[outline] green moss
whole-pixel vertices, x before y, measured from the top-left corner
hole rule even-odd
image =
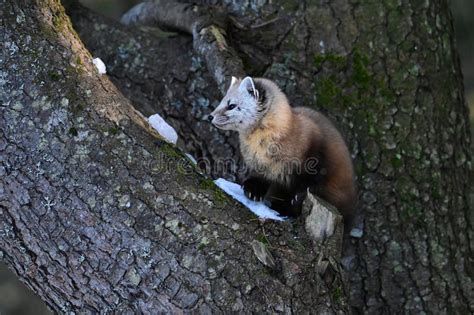
[[[164,143],[160,148],[163,153],[172,158],[182,158],[182,156],[177,149],[168,143]]]
[[[401,154],[398,153],[392,158],[391,163],[394,168],[398,168],[403,166],[403,162]]]
[[[221,206],[226,204],[230,201],[224,191],[221,190],[212,180],[207,178],[202,178],[199,184],[199,188],[205,190],[211,190],[213,193],[213,198],[216,203]]]
[[[401,218],[405,221],[409,221],[412,223],[416,224],[420,222],[421,222],[422,209],[419,207],[415,205],[409,205],[403,208],[402,209],[401,214]]]
[[[410,222],[410,224],[422,224],[423,220],[423,207],[420,202],[420,198],[418,190],[413,182],[411,178],[399,177],[395,184],[395,190],[397,195],[397,199],[403,205],[397,209],[399,209],[399,215],[402,221]]]
[[[335,80],[333,76],[330,77],[321,79],[318,83],[316,89],[318,104],[328,104],[332,103],[335,99],[337,97],[341,95],[342,94],[342,90],[336,84]]]
[[[334,73],[316,80],[316,86],[317,102],[319,107],[324,107],[335,102],[340,105],[349,106],[352,104],[364,104],[362,105],[374,104],[374,100],[363,97],[372,85],[376,87],[380,90],[381,97],[393,100],[393,95],[383,81],[375,82],[368,70],[369,58],[356,49],[350,59],[345,56],[333,54],[316,55],[314,61],[316,66],[319,67],[324,63],[327,65],[329,72]],[[335,75],[342,71],[345,73],[349,72],[349,80],[345,79],[346,75],[340,78]],[[343,93],[344,90],[349,92]]]
[[[201,189],[208,190],[215,189],[217,187],[214,182],[210,179],[206,178],[202,178],[204,179],[201,179],[199,186]]]
[[[269,242],[266,236],[264,235],[266,234],[260,233],[262,234],[258,234],[256,238],[257,240],[265,245],[268,245],[269,243]]]
[[[356,49],[346,58],[336,55],[315,55],[314,61],[316,77],[314,81],[314,90],[316,97],[310,100],[317,109],[334,113],[341,113],[347,126],[352,129],[347,131],[357,138],[363,157],[356,164],[357,174],[363,174],[380,165],[380,171],[396,178],[393,185],[393,193],[398,201],[397,214],[402,222],[410,222],[410,226],[424,225],[422,193],[426,193],[426,189],[417,188],[416,181],[431,181],[432,185],[428,189],[429,198],[436,201],[442,198],[442,181],[438,175],[431,173],[432,178],[426,179],[426,165],[429,159],[420,140],[408,137],[412,126],[413,103],[417,102],[421,114],[434,103],[429,93],[412,93],[412,88],[421,72],[420,67],[415,63],[409,61],[401,64],[397,67],[388,61],[385,66],[390,70],[390,78],[383,68],[383,61],[366,49],[361,47]],[[420,163],[420,167],[416,167],[407,174],[402,170]],[[454,90],[453,86],[448,83],[447,89]],[[337,299],[339,292],[335,291],[333,298]],[[415,128],[428,128],[421,124]],[[400,49],[408,52],[409,47],[405,47]],[[449,118],[449,110],[445,114]],[[449,91],[444,95],[450,95]]]
[[[77,73],[76,68],[71,65],[68,65],[65,70],[66,75],[70,77],[74,77]]]
[[[54,30],[51,26],[50,24],[46,23],[40,23],[40,30],[42,34],[43,34],[45,38],[49,39],[53,39],[55,35],[55,31]]]
[[[62,31],[66,28],[73,30],[69,19],[65,12],[64,8],[59,1],[46,1],[50,3],[44,5],[50,9],[52,18],[51,17],[51,21],[42,21],[40,25],[40,29],[44,36],[49,39],[57,40],[57,33]]]
[[[77,55],[75,62],[76,60],[76,65],[81,66],[83,66],[84,65],[81,58],[78,56]]]
[[[76,128],[74,127],[72,127],[70,128],[68,133],[73,136],[74,136],[74,137],[78,135],[78,132]]]
[[[342,294],[342,288],[338,286],[339,287],[335,287],[332,292],[332,298],[335,303],[339,304],[341,302]]]
[[[53,71],[49,71],[48,74],[49,78],[54,81],[58,81],[60,78],[61,77],[59,73],[55,71],[51,70]]]
[[[73,114],[77,114],[83,111],[86,106],[86,104],[83,99],[79,97],[74,89],[71,89],[66,93],[66,97],[69,101],[70,106],[69,107],[71,111]]]
[[[49,6],[52,12],[52,21],[53,27],[57,30],[61,30],[66,27],[69,22],[63,6],[62,6],[60,2],[55,1],[51,1],[50,5]]]
[[[392,104],[395,102],[396,98],[394,94],[388,87],[388,86],[387,82],[383,80],[379,80],[376,84],[376,87],[378,87],[378,92],[383,101],[387,104]]]
[[[64,26],[64,18],[59,15],[54,15],[52,19],[53,26],[57,29],[61,30]]]
[[[200,251],[201,251],[207,246],[203,243],[201,243],[199,244],[197,249]]]
[[[378,119],[380,112],[395,101],[395,97],[388,85],[385,78],[376,78],[369,70],[369,57],[362,53],[360,49],[355,49],[352,55],[348,57],[333,54],[319,55],[315,56],[315,64],[320,65],[324,62],[324,73],[328,73],[319,77],[315,82],[316,108],[329,110],[333,112],[344,111],[355,106],[361,110],[351,110],[353,121],[364,121],[363,127],[368,135],[373,136],[377,136],[382,130],[379,125]]]
[[[85,68],[81,58],[78,56],[77,56],[75,61],[76,65],[77,66],[73,69],[75,69],[76,73],[80,74],[85,72]]]
[[[289,12],[293,12],[297,10],[299,5],[299,2],[297,1],[287,0],[289,1],[281,1],[281,5],[284,9],[285,11]]]
[[[367,68],[369,61],[367,56],[362,54],[359,50],[355,50],[353,60],[353,74],[352,79],[359,87],[364,89],[368,89],[371,77]]]
[[[73,106],[72,107],[71,111],[73,114],[77,114],[82,111],[83,111],[84,107],[85,107],[83,102],[75,102]]]
[[[80,74],[82,74],[86,72],[84,64],[82,60],[79,56],[76,56],[76,58],[72,59],[70,64],[66,67],[65,71],[68,76],[73,78]]]
[[[345,65],[346,67],[347,61],[347,57],[343,55],[333,54],[317,54],[314,59],[314,62],[315,66],[319,68],[326,62],[330,64],[330,66],[335,66],[338,68],[343,69]]]
[[[377,113],[374,112],[369,109],[366,113],[365,121],[367,125],[368,129],[368,135],[373,136],[377,135],[379,130],[379,128],[377,126]],[[361,104],[373,105],[373,103],[368,100],[365,102]]]
[[[219,205],[224,205],[229,201],[227,196],[220,188],[216,188],[214,191],[213,195],[214,199],[217,203]]]
[[[115,135],[119,132],[119,128],[115,126],[113,127],[109,127],[107,130],[107,132],[111,134],[111,135]]]

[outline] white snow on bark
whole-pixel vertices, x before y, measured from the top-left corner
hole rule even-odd
[[[221,178],[214,180],[215,184],[242,204],[259,217],[262,218],[275,220],[279,221],[283,221],[287,218],[279,216],[278,212],[271,209],[262,202],[256,202],[251,200],[246,197],[243,190],[240,185],[233,183]]]
[[[197,165],[197,161],[196,160],[191,154],[187,153],[184,154],[192,161],[194,165]]]
[[[148,118],[148,121],[153,128],[167,141],[171,143],[176,144],[178,139],[178,136],[176,132],[173,127],[168,124],[159,114],[154,114]]]
[[[102,60],[99,58],[94,58],[93,61],[93,63],[96,67],[100,75],[101,74],[106,74],[106,67]]]

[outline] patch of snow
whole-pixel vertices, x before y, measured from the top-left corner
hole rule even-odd
[[[184,154],[192,161],[194,165],[197,165],[197,161],[196,160],[191,154],[187,153]]]
[[[350,236],[356,238],[361,238],[363,235],[363,231],[361,229],[357,228],[353,228],[350,232]]]
[[[281,216],[275,211],[271,209],[262,202],[258,202],[248,199],[245,195],[243,190],[240,185],[226,180],[221,178],[214,181],[217,186],[224,190],[224,191],[249,209],[260,218],[270,219],[279,221],[283,221],[287,218]]]
[[[178,139],[178,136],[176,132],[173,127],[168,124],[159,114],[154,114],[148,118],[148,121],[153,128],[167,141],[171,143],[176,144]]]
[[[99,58],[94,58],[93,61],[93,63],[96,67],[100,75],[101,74],[106,74],[106,67],[102,60]]]
[[[323,40],[322,39],[319,43],[320,49],[320,51],[323,55],[325,52],[325,44]]]

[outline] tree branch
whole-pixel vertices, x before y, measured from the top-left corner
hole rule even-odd
[[[213,76],[221,92],[224,94],[229,84],[231,76],[244,76],[245,74],[242,62],[233,48],[227,43],[226,36],[226,30],[228,22],[227,15],[220,7],[212,8],[180,3],[175,1],[159,0],[147,1],[137,5],[122,16],[122,23],[129,25],[145,25],[159,27],[164,30],[168,30],[185,32],[193,36],[193,44],[194,48],[206,61],[209,71]]]
[[[113,82],[141,113],[148,116],[159,112],[177,131],[179,135],[178,145],[197,159],[208,174],[216,178],[223,177],[235,181],[240,172],[233,168],[229,169],[214,167],[229,156],[233,156],[234,166],[240,165],[240,153],[238,149],[238,140],[235,134],[222,132],[208,123],[207,117],[213,109],[221,95],[215,87],[215,82],[206,67],[192,47],[192,43],[187,36],[158,37],[133,27],[128,27],[99,15],[75,2],[66,8],[81,39],[94,56],[99,57],[106,63],[108,75]]]

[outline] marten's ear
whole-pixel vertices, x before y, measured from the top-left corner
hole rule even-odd
[[[245,77],[242,81],[239,87],[239,89],[244,90],[251,94],[254,98],[257,102],[259,97],[259,93],[258,91],[255,87],[255,85],[252,78],[250,77]]]
[[[238,80],[236,77],[232,76],[230,86],[228,87],[232,87]]]

